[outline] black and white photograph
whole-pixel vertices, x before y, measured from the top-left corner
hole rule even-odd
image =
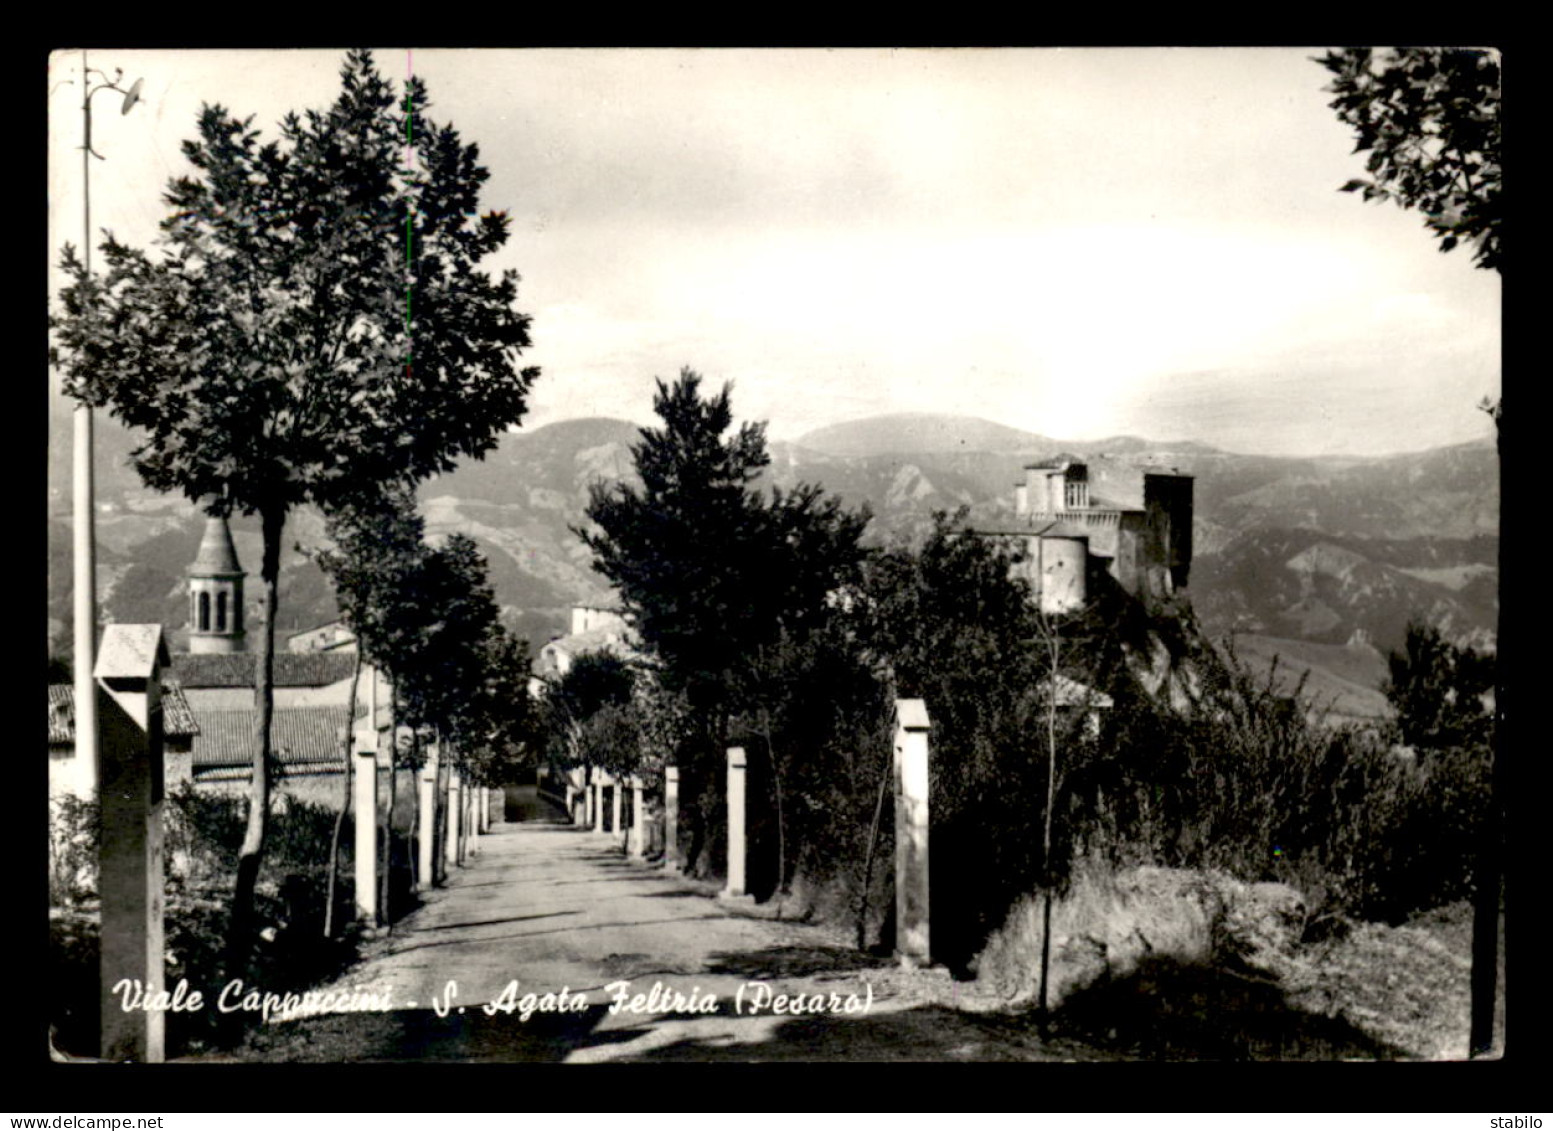
[[[1506,1057],[1504,690],[1500,673],[1501,55],[1494,47],[61,48],[48,56],[47,786],[47,1058],[81,1064],[1490,1061]]]

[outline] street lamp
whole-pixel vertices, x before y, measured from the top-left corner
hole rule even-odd
[[[74,408],[73,463],[74,663],[75,737],[76,766],[83,779],[89,774],[94,791],[97,785],[98,732],[94,678],[96,611],[94,522],[93,424],[91,407],[82,401]],[[96,93],[111,89],[123,95],[121,114],[127,114],[140,100],[143,80],[138,79],[126,90],[119,85],[124,73],[117,68],[111,81],[106,73],[87,67],[87,52],[82,50],[83,120],[83,250],[87,275],[91,270],[92,235],[90,217],[90,158],[104,159],[91,146],[91,99]]]

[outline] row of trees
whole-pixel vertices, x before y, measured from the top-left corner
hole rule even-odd
[[[318,561],[334,585],[342,617],[357,639],[357,661],[349,700],[354,714],[363,662],[385,673],[391,687],[389,734],[397,735],[402,724],[413,737],[407,750],[394,740],[390,757],[394,769],[419,769],[424,763],[423,738],[434,737],[446,764],[456,765],[471,784],[496,786],[526,757],[529,726],[526,643],[516,640],[502,624],[484,559],[472,539],[456,533],[439,546],[428,545],[412,491],[403,485],[392,485],[328,512],[326,527],[333,547],[318,554]],[[378,906],[388,908],[392,822],[398,773],[390,774],[390,797],[379,841],[382,853]],[[349,749],[354,720],[345,727],[346,778],[331,860],[338,858],[338,840],[352,795]],[[324,932],[332,930],[333,871]],[[379,720],[371,719],[368,728],[376,735]],[[419,836],[434,835],[422,826]],[[419,822],[431,819],[417,811]]]

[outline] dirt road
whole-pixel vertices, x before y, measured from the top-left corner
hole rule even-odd
[[[956,993],[943,974],[898,971],[892,963],[863,956],[813,927],[769,920],[707,894],[703,887],[623,857],[613,837],[575,829],[530,794],[520,800],[521,822],[496,825],[480,841],[481,851],[387,937],[370,944],[365,959],[328,992],[374,1007],[367,1011],[319,1015],[264,1025],[240,1059],[332,1062],[370,1060],[568,1061],[635,1060],[960,1060],[1069,1059],[1009,1019],[930,1003]]]

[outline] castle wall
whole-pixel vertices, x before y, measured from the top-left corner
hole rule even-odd
[[[1087,598],[1086,580],[1088,549],[1084,539],[1064,537],[1031,538],[1036,545],[1036,563],[1035,578],[1038,582],[1039,606],[1043,612],[1051,614],[1071,612],[1082,608]]]

